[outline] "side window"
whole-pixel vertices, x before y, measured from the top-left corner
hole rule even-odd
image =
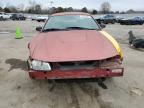
[[[139,20],[140,18],[139,17],[135,17],[135,20]]]

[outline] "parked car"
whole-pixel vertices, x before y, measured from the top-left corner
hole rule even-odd
[[[124,19],[124,18],[120,16],[116,16],[116,22],[119,23],[120,23],[121,20]]]
[[[37,16],[32,16],[31,19],[32,21],[37,20]]]
[[[14,20],[26,20],[26,17],[22,14],[12,14],[11,19]]]
[[[36,19],[36,21],[41,22],[45,22],[48,18],[48,16],[37,16]]]
[[[144,21],[144,17],[142,17],[143,23]]]
[[[106,15],[100,18],[101,22],[105,23],[106,24],[110,24],[108,23],[114,24],[116,21],[116,17],[113,15],[110,14]]]
[[[120,20],[120,24],[123,25],[142,25],[144,22],[144,20],[140,17],[132,17],[134,18],[129,18]]]
[[[10,19],[10,15],[4,12],[0,12],[0,20],[6,20]]]
[[[99,19],[101,18],[97,18],[93,19],[99,24],[102,24],[101,20]]]
[[[94,21],[93,17],[89,14],[85,13],[71,12],[66,12],[62,13],[59,13],[51,15],[48,20],[43,27],[37,27],[36,30],[40,32],[36,37],[34,37],[28,45],[28,47],[30,54],[28,61],[29,73],[30,78],[35,79],[68,79],[89,78],[98,78],[98,79],[110,77],[123,76],[123,69],[122,65],[123,55],[118,43],[111,35],[104,31],[102,29],[97,22]]]

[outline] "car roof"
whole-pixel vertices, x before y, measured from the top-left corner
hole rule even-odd
[[[70,15],[83,15],[92,16],[90,14],[82,12],[60,12],[62,13],[57,13],[50,15],[53,16],[57,16]]]

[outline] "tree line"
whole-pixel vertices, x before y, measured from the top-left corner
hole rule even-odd
[[[0,8],[0,12],[13,13],[23,13],[38,14],[51,14],[61,12],[84,12],[94,14],[114,14],[114,13],[118,14],[133,13],[137,13],[137,12],[131,9],[125,12],[123,11],[124,12],[117,11],[113,12],[115,11],[111,11],[111,6],[109,2],[103,2],[101,5],[100,10],[93,9],[89,10],[85,7],[84,7],[81,9],[75,9],[71,7],[66,8],[60,7],[52,7],[47,9],[43,9],[41,5],[36,3],[34,0],[33,1],[31,0],[29,2],[29,6],[24,9],[24,4],[21,4],[18,9],[16,6],[7,6],[3,8],[2,7],[1,5]]]
[[[0,12],[13,13],[23,13],[38,14],[51,14],[61,12],[84,12],[93,14],[97,14],[99,12],[97,10],[93,9],[94,10],[89,10],[85,7],[84,7],[81,9],[75,9],[71,7],[66,8],[60,7],[54,7],[47,9],[43,9],[42,10],[41,5],[37,4],[37,5],[29,7],[23,10],[18,9],[14,6],[10,6],[2,8],[1,6],[0,8]]]

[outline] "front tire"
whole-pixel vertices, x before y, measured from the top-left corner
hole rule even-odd
[[[0,21],[4,20],[3,19],[2,15],[0,18]]]
[[[110,23],[115,24],[115,20],[111,20],[113,21]]]

